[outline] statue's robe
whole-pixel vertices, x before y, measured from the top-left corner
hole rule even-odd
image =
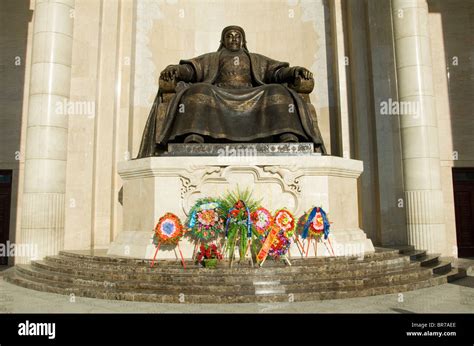
[[[151,111],[145,129],[138,157],[154,156],[156,152],[156,145],[163,147],[170,142],[182,142],[185,136],[194,133],[209,137],[216,141],[248,142],[275,141],[272,137],[286,133],[295,134],[302,141],[313,142],[325,152],[322,138],[317,125],[313,124],[308,106],[295,91],[289,88],[280,79],[278,70],[290,65],[285,62],[280,62],[261,55],[244,51],[248,58],[251,81],[249,86],[233,86],[225,87],[214,85],[222,79],[222,62],[223,50],[206,54],[187,60],[181,60],[179,64],[187,64],[193,68],[192,80],[178,83],[177,92],[169,104],[163,124],[156,125],[156,112],[160,98],[160,90]]]

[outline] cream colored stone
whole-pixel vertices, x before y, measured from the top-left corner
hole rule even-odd
[[[66,35],[72,38],[73,32],[73,7],[64,3],[56,2],[38,2],[35,11],[35,18],[34,33],[47,32],[51,32]]]
[[[50,192],[59,193],[64,193],[65,187],[65,176],[66,162],[61,160],[51,159],[46,159],[27,159],[25,165],[24,180],[25,178],[24,187],[25,192],[32,193],[46,193]]]
[[[358,99],[364,118],[373,123],[372,128],[364,124],[365,133],[355,130],[354,141],[360,146],[359,155],[374,156],[369,162],[364,159],[364,169],[359,186],[359,202],[361,213],[361,226],[370,238],[378,245],[400,245],[407,244],[406,219],[404,200],[402,160],[401,155],[400,120],[401,116],[395,114],[387,115],[382,114],[381,102],[395,101],[399,100],[395,82],[396,78],[395,60],[393,46],[393,31],[392,25],[386,25],[392,21],[391,5],[390,1],[370,1],[365,4],[356,2],[349,2],[352,7],[362,7],[359,11],[353,14],[354,20],[352,27],[363,34],[367,35],[367,43],[363,44],[353,39],[351,48],[358,52],[359,59],[369,59],[370,72],[360,70],[352,65],[351,72],[360,75],[353,86],[354,91],[366,85],[370,96],[366,99]],[[373,175],[368,178],[364,177],[367,165],[373,171]],[[375,229],[370,229],[366,220],[374,220]],[[364,194],[372,199],[363,199]],[[368,80],[364,78],[368,75],[372,76]]]
[[[118,178],[115,170],[117,159],[116,145],[117,119],[118,104],[117,95],[118,85],[117,74],[118,60],[117,51],[119,43],[118,39],[119,7],[119,1],[104,2],[104,13],[100,27],[101,33],[108,40],[101,40],[99,48],[101,52],[98,62],[100,67],[97,86],[100,97],[97,98],[97,115],[95,119],[95,135],[97,139],[94,156],[95,172],[94,182],[95,186],[94,205],[93,243],[96,248],[106,248],[110,242],[112,233],[114,209],[118,197],[114,192],[116,188],[114,181]],[[121,152],[118,161],[124,158]]]
[[[407,128],[417,126],[427,126],[434,127],[438,128],[437,123],[438,123],[436,117],[432,115],[437,113],[436,110],[433,96],[423,95],[415,95],[413,96],[403,97],[403,101],[400,101],[407,105],[409,109],[413,108],[417,111],[413,113],[409,112],[408,114],[401,114],[400,117],[404,128]]]
[[[405,120],[402,116],[402,146],[405,189],[407,201],[407,214],[409,242],[420,249],[425,249],[429,252],[436,252],[442,247],[439,242],[446,239],[443,209],[444,202],[441,190],[440,171],[437,128],[429,126],[413,126],[403,129]],[[410,5],[410,0],[392,0],[396,57],[397,55],[397,77],[400,102],[409,96],[433,95],[433,80],[429,49],[427,4],[412,0],[413,7],[402,10],[402,18],[396,17],[397,9]],[[429,121],[435,124],[436,112],[427,113],[427,109],[421,109],[417,114],[434,119]],[[411,36],[418,37],[414,42],[416,49],[410,49],[409,45],[403,44],[406,40],[401,38]],[[398,62],[404,63],[408,61],[415,62],[417,65],[402,67]],[[423,56],[427,57],[423,63]]]
[[[50,126],[63,128],[67,128],[68,120],[67,109],[68,99],[62,96],[43,94],[38,94],[29,96],[29,106],[30,114],[28,120],[28,126]]]
[[[412,190],[422,190],[431,188],[431,184],[429,179],[424,178],[430,174],[430,164],[428,158],[414,158],[408,159],[404,158],[403,161],[405,190],[411,191]]]
[[[69,66],[71,62],[72,46],[72,41],[70,37],[63,34],[52,32],[40,32],[35,35],[35,44],[33,47],[33,63],[42,63],[47,62],[61,64]]]
[[[256,157],[256,163],[245,158],[231,157],[224,163],[221,157],[188,157],[184,160],[180,157],[159,157],[120,162],[118,171],[124,181],[123,216],[124,228],[109,248],[109,254],[115,255],[148,258],[153,256],[151,240],[153,229],[158,219],[167,212],[174,212],[184,222],[190,209],[197,199],[205,197],[219,197],[238,188],[251,190],[255,198],[272,211],[285,207],[298,216],[311,207],[322,206],[331,216],[334,245],[340,247],[338,253],[347,253],[348,248],[358,247],[360,253],[373,251],[372,244],[358,226],[357,179],[362,170],[362,162],[327,156],[319,156],[305,157],[305,161],[297,157]],[[193,245],[186,241],[181,244],[186,257],[191,257]],[[159,258],[173,257],[173,251],[159,253]]]
[[[96,110],[95,117],[73,116],[69,117],[68,153],[65,222],[65,249],[75,249],[86,250],[94,247],[94,240],[93,236],[95,227],[95,195],[103,193],[97,186],[95,168],[97,164],[95,157],[96,147],[101,146],[100,137],[95,135],[97,117],[101,116]],[[74,33],[71,79],[71,101],[85,101],[92,102],[97,108],[98,98],[99,79],[100,65],[98,59],[100,54],[99,43],[102,17],[108,14],[101,11],[101,2],[82,0],[77,0],[75,10]],[[113,194],[109,194],[110,202]],[[132,64],[132,56],[129,63]],[[111,178],[107,184],[111,184]]]
[[[66,161],[67,153],[67,146],[64,145],[67,141],[68,134],[67,129],[49,126],[35,126],[28,128],[28,134],[26,146],[27,159],[46,159]]]
[[[342,4],[341,0],[336,0],[331,2],[331,22],[335,43],[334,47],[335,51],[337,78],[337,96],[339,101],[338,112],[340,125],[341,153],[343,157],[350,158],[351,152],[350,130],[349,119],[349,105],[347,87],[346,64],[346,58],[344,44],[344,30],[342,8]]]
[[[431,66],[431,53],[429,45],[429,41],[419,36],[407,36],[397,39],[397,46],[401,47],[397,51],[397,67],[399,68],[418,65],[425,66]],[[413,52],[413,54],[405,54],[406,51]]]
[[[430,178],[431,188],[433,191],[434,189],[433,193],[438,194],[440,189],[441,189],[440,170],[440,164],[439,157],[432,157],[428,159],[430,167],[430,171],[428,177]],[[442,203],[442,199],[441,202],[439,203]]]
[[[404,158],[408,159],[413,158],[417,158],[430,157],[439,159],[439,155],[437,139],[438,138],[437,127],[427,126],[421,126],[419,127],[413,127],[403,128],[400,130],[402,135],[402,145],[405,147],[404,152]]]
[[[423,95],[433,96],[433,83],[432,78],[431,67],[426,67],[421,65],[419,66],[410,66],[397,68],[397,73],[399,77],[398,81],[399,85],[399,96],[401,101],[404,101],[406,97],[414,96]]]
[[[32,65],[31,70],[32,76],[30,88],[30,92],[32,95],[39,94],[51,94],[66,97],[69,95],[70,87],[70,78],[71,68],[65,65],[53,63],[37,63]]]
[[[54,3],[63,4],[73,8],[75,3],[74,0],[36,0],[36,3],[49,3],[47,2]]]
[[[421,7],[409,7],[404,5],[414,1],[408,0],[406,2],[398,0],[392,0],[393,18],[394,26],[398,29],[394,31],[394,37],[396,41],[403,37],[418,36],[429,37],[428,26],[427,24],[428,16],[426,0],[421,0],[421,2],[425,4]]]
[[[393,7],[395,9],[393,10],[402,8],[404,9],[413,8],[426,8],[426,0],[397,0]]]
[[[64,245],[64,195],[66,183],[67,129],[67,120],[61,123],[62,127],[50,126],[53,120],[50,99],[43,112],[31,111],[31,121],[28,126],[24,182],[24,193],[21,224],[21,241],[29,243],[38,243],[40,248],[40,259],[47,255],[55,255]],[[38,2],[35,10],[34,25],[35,33],[49,32],[49,35],[35,35],[33,45],[37,47],[33,55],[38,55],[38,59],[34,56],[32,60],[30,87],[29,92],[30,96],[37,94],[62,96],[66,98],[69,96],[70,82],[70,58],[72,42],[68,42],[63,39],[57,40],[54,33],[62,33],[72,41],[72,16],[68,16],[72,8],[63,3],[47,2]],[[18,263],[27,263],[33,258],[28,257],[18,258]],[[51,63],[55,59],[62,59],[62,63]],[[42,58],[47,59],[43,62],[34,63]],[[47,124],[33,127],[34,123]]]
[[[469,26],[469,15],[472,11],[474,3],[468,1],[452,2],[435,1],[430,6],[430,41],[432,49],[435,99],[437,113],[441,167],[441,184],[443,192],[445,221],[446,227],[446,256],[457,256],[456,226],[454,204],[453,180],[452,173],[453,166],[462,167],[474,167],[473,135],[473,128],[470,114],[467,110],[472,109],[472,86],[464,84],[462,80],[472,75],[472,65],[464,63],[469,60],[470,52],[465,47],[471,44],[467,42],[473,34],[473,28]]]

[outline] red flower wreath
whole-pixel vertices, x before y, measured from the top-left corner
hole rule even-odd
[[[184,230],[181,223],[180,219],[174,214],[170,213],[166,213],[165,215],[160,218],[155,228],[154,242],[156,246],[158,243],[167,244],[173,244],[177,243],[184,234]]]
[[[281,209],[276,212],[274,217],[275,223],[278,227],[279,229],[284,231],[287,237],[291,237],[293,235],[295,227],[295,219],[293,215],[289,211],[285,209]]]

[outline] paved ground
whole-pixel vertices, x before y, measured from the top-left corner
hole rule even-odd
[[[282,313],[474,313],[474,276],[469,276],[453,283],[400,294],[394,294],[379,296],[338,300],[306,302],[256,304],[234,304],[224,305],[202,304],[162,304],[135,302],[115,301],[76,297],[72,302],[70,296],[39,292],[19,287],[5,282],[0,276],[0,313],[173,313]]]

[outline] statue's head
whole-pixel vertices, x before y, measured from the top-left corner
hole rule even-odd
[[[221,36],[220,46],[218,50],[225,48],[231,51],[237,51],[243,48],[247,50],[246,44],[245,33],[241,27],[232,25],[234,26],[229,26],[223,29]]]

